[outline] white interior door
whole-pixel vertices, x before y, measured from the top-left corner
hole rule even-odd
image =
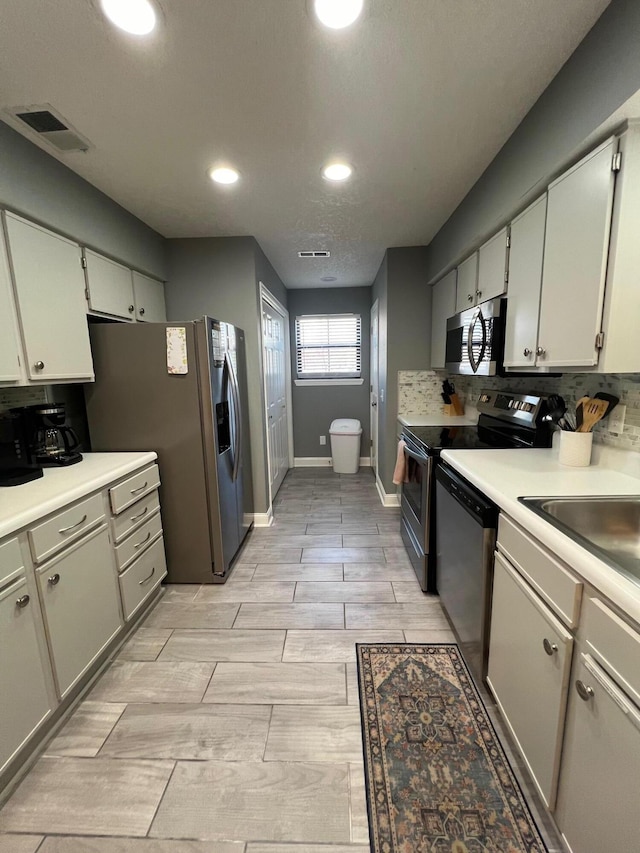
[[[379,386],[379,335],[378,302],[376,299],[371,310],[370,339],[370,427],[371,445],[370,450],[371,466],[377,478],[378,450],[378,408]]]
[[[288,416],[287,407],[286,333],[285,316],[269,303],[262,299],[263,362],[268,443],[268,455],[271,498],[275,497],[289,468]]]

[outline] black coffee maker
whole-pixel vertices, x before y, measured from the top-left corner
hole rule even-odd
[[[24,419],[21,415],[14,412],[0,413],[0,486],[16,486],[30,482],[43,476],[42,466],[38,465],[31,461],[27,434]]]
[[[67,466],[81,461],[83,457],[77,449],[81,444],[72,428],[66,424],[65,404],[45,403],[25,407],[19,410],[25,419],[30,451],[31,461],[44,467]]]

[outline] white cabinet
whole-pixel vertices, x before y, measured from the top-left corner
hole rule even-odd
[[[456,314],[475,305],[477,301],[478,261],[478,252],[474,252],[471,256],[458,266],[457,271],[456,301],[455,310]]]
[[[34,610],[39,605],[28,592],[26,581],[24,577],[0,592],[0,662],[2,701],[0,733],[0,771],[51,712],[51,706],[46,685],[44,664],[40,653],[37,637]]]
[[[508,307],[506,321],[504,363],[505,367],[520,368],[532,367],[536,364],[538,339],[538,330],[545,235],[547,199],[546,193],[512,222],[510,241]]]
[[[122,626],[114,555],[105,525],[38,570],[38,581],[47,631],[59,693],[63,699]]]
[[[452,270],[432,287],[432,317],[431,340],[431,369],[444,369],[445,365],[446,343],[446,329],[447,319],[456,313],[456,286],[457,270]]]
[[[94,377],[86,314],[85,284],[81,261],[81,251],[79,245],[8,213],[5,217],[8,239],[9,256],[12,264],[20,325],[25,350],[27,375],[30,380],[40,383],[51,381],[92,381]]]
[[[618,144],[617,139],[610,139],[549,185],[538,340],[538,364],[550,368],[566,368],[589,367],[597,364],[599,352],[597,337],[601,329],[615,178],[613,163]]]
[[[554,808],[573,643],[571,635],[517,573],[500,554],[496,554],[488,674],[487,679],[505,720],[521,751],[542,796],[549,807]]]
[[[7,383],[17,383],[22,377],[20,358],[20,348],[17,330],[17,320],[11,281],[3,232],[0,228],[0,384]]]
[[[132,273],[130,269],[85,248],[84,252],[86,281],[90,310],[95,313],[130,321],[135,321],[135,301],[134,297]]]
[[[145,322],[166,322],[166,311],[164,286],[162,282],[152,279],[137,272],[133,272],[133,284],[135,297],[136,319]]]
[[[478,276],[476,294],[476,304],[503,295],[507,289],[509,261],[509,229],[505,227],[495,235],[480,248],[478,254]]]

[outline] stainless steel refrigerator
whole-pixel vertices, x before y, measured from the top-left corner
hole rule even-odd
[[[90,329],[96,381],[84,388],[92,451],[157,451],[161,481],[160,497],[168,565],[168,580],[173,583],[222,583],[227,579],[233,562],[253,522],[253,506],[244,331],[229,324],[208,318],[185,323],[93,324]]]

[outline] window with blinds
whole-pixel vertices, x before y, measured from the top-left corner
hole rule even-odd
[[[306,315],[297,317],[295,325],[296,335],[297,377],[301,379],[361,378],[361,319],[359,315],[347,314],[345,315]]]

